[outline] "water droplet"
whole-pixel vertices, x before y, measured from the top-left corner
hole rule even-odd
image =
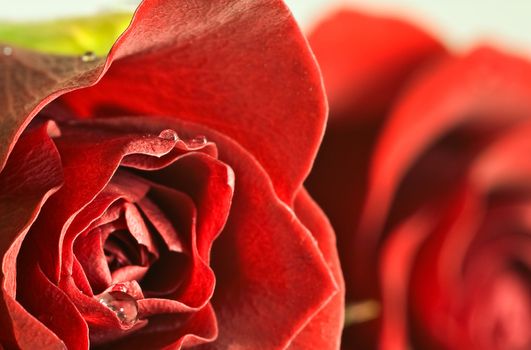
[[[105,292],[97,296],[98,300],[101,304],[105,306],[115,313],[118,318],[123,324],[127,326],[131,326],[135,324],[138,320],[138,305],[136,299],[130,295],[124,292],[116,290],[112,290],[117,286],[116,284],[109,292]]]
[[[205,145],[208,142],[206,137],[203,135],[199,135],[188,141],[188,146],[194,148],[200,147]]]
[[[175,141],[179,140],[179,138],[177,134],[174,130],[170,129],[164,129],[159,135],[159,137],[167,140],[171,140]]]
[[[11,56],[13,52],[13,51],[12,47],[8,46],[4,46],[2,50],[3,55],[7,56]]]
[[[95,60],[96,59],[96,55],[91,51],[86,51],[81,57],[82,62],[91,62]]]
[[[57,123],[52,120],[51,120],[46,123],[47,134],[48,132],[49,137],[53,138],[57,138],[61,136],[61,131],[57,124]]]
[[[127,286],[125,284],[121,283],[116,283],[118,284],[115,284],[108,290],[113,292],[116,291],[124,293],[127,293],[128,291]]]

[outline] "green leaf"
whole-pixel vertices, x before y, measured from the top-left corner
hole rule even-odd
[[[126,29],[132,17],[133,13],[118,12],[120,13],[107,13],[95,16],[61,19],[51,21],[33,22],[0,22],[0,42],[3,43],[49,53],[72,55],[79,55],[89,51],[99,55],[106,55],[119,35]]]

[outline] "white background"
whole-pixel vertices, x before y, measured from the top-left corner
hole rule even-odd
[[[477,42],[494,42],[500,46],[526,54],[531,58],[531,0],[286,0],[295,16],[304,28],[310,28],[317,19],[336,8],[342,6],[350,6],[378,13],[397,15],[415,21],[445,40],[448,44],[460,49],[465,49]],[[132,8],[138,0],[0,0],[0,19],[35,19],[94,13],[105,9]]]

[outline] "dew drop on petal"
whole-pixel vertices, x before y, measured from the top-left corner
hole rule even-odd
[[[179,140],[179,138],[177,134],[174,130],[170,129],[164,129],[159,135],[159,137],[167,140],[171,140],[175,141]]]
[[[91,51],[86,51],[81,57],[82,62],[91,62],[95,60],[96,59],[96,55]]]
[[[203,135],[199,135],[188,141],[189,148],[190,147],[194,148],[203,146],[208,142],[206,137]]]
[[[130,295],[124,292],[116,290],[111,290],[111,291],[103,293],[97,296],[98,301],[105,306],[115,313],[117,317],[123,324],[127,326],[131,326],[135,324],[138,320],[138,305],[136,299]]]
[[[113,292],[116,291],[124,293],[127,293],[128,291],[127,286],[125,284],[121,283],[116,283],[118,284],[115,284],[108,290]]]
[[[2,52],[4,56],[11,56],[13,52],[13,51],[12,47],[8,46],[4,46],[2,49]]]

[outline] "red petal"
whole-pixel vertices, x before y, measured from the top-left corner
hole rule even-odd
[[[25,241],[26,247],[38,246],[40,250],[19,257],[19,263],[23,266],[31,266],[36,256],[40,256],[38,261],[46,267],[46,271],[52,279],[57,279],[59,275],[60,259],[65,257],[58,247],[67,251],[72,248],[70,243],[63,246],[63,237],[67,228],[76,213],[90,202],[106,185],[122,160],[128,155],[136,155],[136,158],[126,159],[128,166],[138,166],[142,169],[152,166],[156,169],[178,159],[183,153],[187,152],[186,147],[182,141],[168,140],[155,136],[145,136],[128,132],[124,135],[109,129],[93,127],[85,128],[81,125],[75,126],[63,126],[63,135],[54,139],[62,158],[65,182],[63,187],[47,202]],[[61,287],[68,295],[71,301],[59,300],[57,305],[50,305],[49,309],[40,309],[30,295],[23,296],[32,309],[43,313],[46,317],[53,316],[55,306],[66,315],[73,311],[72,317],[76,317],[78,309],[90,321],[91,329],[102,329],[93,340],[97,342],[115,338],[123,334],[121,325],[115,315],[92,298],[84,295],[76,288],[74,282],[70,280],[68,270],[62,276]],[[19,290],[32,291],[31,278],[19,279]],[[88,227],[89,221],[83,224],[77,223],[80,228]],[[57,326],[52,323],[46,323],[55,330]],[[61,337],[66,336],[68,341],[68,336],[61,333]],[[75,303],[76,310],[70,303]],[[58,332],[62,329],[57,327]]]
[[[531,64],[519,58],[503,54],[488,48],[481,48],[462,58],[453,60],[442,66],[434,73],[417,82],[392,113],[388,122],[381,134],[370,171],[369,192],[364,213],[363,232],[378,230],[378,223],[387,212],[396,188],[410,166],[428,146],[452,129],[467,123],[480,123],[484,128],[505,126],[528,117],[531,113]]]
[[[392,101],[409,77],[424,64],[438,56],[444,55],[444,49],[441,44],[417,27],[398,19],[372,16],[348,10],[343,10],[334,14],[318,25],[309,36],[309,41],[321,68],[324,79],[333,119],[344,117],[353,120],[370,117],[382,118],[384,112],[388,110]]]
[[[9,294],[14,296],[15,290],[16,259],[18,251],[26,233],[38,214],[43,204],[51,194],[57,191],[63,181],[63,176],[61,168],[61,160],[55,146],[47,134],[47,126],[45,125],[25,134],[21,143],[14,150],[4,170],[0,176],[0,187],[3,191],[0,195],[0,251],[2,258],[2,271],[6,276],[6,280],[3,284]]]
[[[185,304],[186,312],[195,311],[207,303],[212,294],[214,286],[214,276],[208,265],[210,245],[224,225],[231,201],[233,181],[232,170],[206,153],[212,153],[215,149],[212,144],[185,155],[186,145],[181,141],[172,141],[168,144],[177,148],[169,148],[166,141],[156,137],[142,137],[128,131],[139,130],[137,119],[120,118],[120,131],[112,129],[117,125],[114,119],[94,122],[90,121],[64,126],[62,136],[56,139],[65,168],[65,192],[58,192],[53,201],[60,201],[66,198],[70,207],[62,207],[64,211],[55,210],[47,216],[41,216],[42,225],[47,220],[75,214],[75,219],[69,225],[61,256],[66,261],[72,258],[68,248],[76,234],[91,226],[94,219],[101,216],[109,206],[119,198],[126,198],[132,201],[139,201],[139,206],[143,207],[142,199],[151,187],[151,194],[169,192],[169,188],[147,181],[145,186],[132,185],[123,172],[115,172],[120,160],[125,159],[127,165],[144,169],[167,167],[156,171],[147,172],[146,176],[162,184],[166,183],[187,193],[173,191],[187,198],[194,213],[186,211],[178,215],[171,211],[165,213],[173,220],[180,221],[176,226],[182,234],[186,233],[191,248],[187,248],[193,258],[191,277],[173,297]],[[73,288],[73,282],[68,279],[60,283],[89,322],[91,329],[103,329],[93,341],[99,342],[115,338],[113,330],[121,330],[109,323],[110,332],[102,332],[106,326],[97,322],[102,310],[95,310],[94,300],[88,299]],[[173,120],[159,120],[160,125],[153,125],[143,130],[144,134],[157,134]],[[86,167],[99,163],[99,176],[95,179],[87,179]],[[173,198],[170,205],[165,205],[161,197],[156,202],[160,208],[186,208]],[[49,237],[54,226],[48,223],[46,231],[39,231],[35,226],[32,232],[47,232],[48,240],[39,244],[57,245]],[[199,217],[197,239],[195,231],[195,206],[188,197],[188,193],[197,204]],[[158,310],[151,310],[153,303],[142,303],[146,314],[152,314]],[[66,191],[87,180],[83,189],[72,193]],[[182,308],[173,302],[167,301],[160,307]],[[152,332],[154,327],[150,321],[143,332]],[[74,212],[86,205],[85,201],[92,202],[78,214]],[[96,222],[104,223],[114,218],[106,217]],[[174,268],[171,272],[166,268],[165,272],[179,275]],[[149,158],[144,153],[161,156]],[[106,184],[112,174],[111,182]],[[187,227],[185,222],[192,222]]]
[[[0,55],[0,64],[2,75],[0,82],[0,105],[4,106],[0,122],[0,172],[4,167],[9,154],[13,149],[16,142],[33,117],[52,100],[63,93],[79,86],[87,85],[96,80],[103,70],[103,60],[97,60],[83,64],[79,58],[55,56],[36,53],[17,48],[12,48],[12,55]]]
[[[271,176],[280,197],[286,201],[290,200],[309,171],[322,135],[326,116],[326,104],[319,72],[305,40],[286,6],[280,1],[259,0],[249,4],[247,0],[209,2],[199,3],[191,0],[171,1],[145,0],[139,7],[131,25],[116,43],[104,64],[101,59],[87,64],[76,58],[55,58],[14,49],[12,56],[0,56],[0,65],[8,68],[9,79],[0,89],[4,91],[0,105],[10,106],[8,115],[0,121],[0,139],[7,141],[0,144],[0,168],[21,131],[33,116],[54,98],[66,92],[95,84],[112,64],[111,68],[97,86],[68,95],[64,101],[84,116],[105,116],[118,110],[139,114],[162,115],[194,121],[218,130],[232,137],[252,153],[263,165]],[[11,102],[16,91],[16,105]],[[296,137],[291,131],[295,129],[299,130]]]
[[[177,130],[196,131],[205,135],[217,144],[220,152],[220,159],[234,169],[236,181],[233,203],[226,227],[213,248],[213,266],[217,281],[213,302],[220,329],[218,339],[205,347],[213,349],[235,347],[262,349],[283,348],[337,292],[337,286],[319,248],[310,233],[300,222],[293,211],[276,196],[268,176],[253,157],[233,141],[215,132],[196,125],[175,122],[171,125]]]
[[[234,174],[231,168],[219,161],[200,153],[190,153],[180,159],[171,166],[156,172],[150,173],[149,177],[158,183],[165,184],[187,194],[193,201],[197,209],[197,242],[193,243],[197,245],[198,253],[208,265],[211,245],[224,226],[231,206],[234,184]]]
[[[51,194],[57,191],[63,180],[61,168],[61,161],[54,145],[47,133],[47,124],[36,129],[30,130],[22,136],[21,141],[14,149],[3,171],[0,175],[0,187],[2,191],[0,195],[0,254],[2,261],[1,288],[4,300],[0,302],[0,340],[7,343],[17,343],[21,346],[25,345],[44,343],[51,345],[60,346],[60,340],[31,316],[15,301],[16,279],[17,274],[16,261],[21,244],[30,226],[37,216],[43,204]],[[26,333],[35,335],[33,340],[24,338]]]
[[[375,257],[378,241],[393,201],[407,173],[422,155],[451,131],[463,126],[501,131],[509,125],[527,118],[531,113],[531,65],[522,59],[502,54],[491,49],[483,48],[475,51],[465,57],[449,60],[416,81],[395,107],[382,131],[374,152],[369,173],[368,189],[359,230],[355,243],[351,244],[356,261],[349,263],[357,280],[366,282],[373,274],[367,269]],[[464,171],[469,161],[462,163],[460,158],[456,158],[448,170]],[[428,186],[427,190],[421,192],[431,193],[438,190],[438,186]],[[418,194],[408,191],[406,196],[414,197]],[[420,183],[432,183],[424,178]],[[419,183],[417,179],[413,186]]]
[[[132,348],[148,349],[179,349],[210,342],[216,338],[217,333],[215,313],[211,306],[208,305],[190,316],[176,315],[161,315],[157,318],[150,320],[152,327],[142,329],[126,338],[109,345],[113,349],[121,349],[128,350]]]
[[[286,341],[312,311],[334,292],[334,286],[320,254],[301,224],[295,220],[273,192],[285,202],[290,201],[309,170],[323,130],[325,105],[319,74],[305,41],[283,2],[259,1],[251,5],[245,0],[199,4],[190,0],[178,4],[153,0],[142,3],[131,27],[113,49],[104,68],[99,61],[86,64],[77,59],[53,58],[26,53],[16,48],[11,57],[2,57],[2,67],[15,67],[7,73],[15,83],[11,86],[1,85],[3,105],[9,106],[7,116],[1,120],[0,162],[2,166],[20,133],[34,115],[51,100],[66,91],[95,83],[100,73],[116,60],[108,75],[98,87],[74,94],[64,100],[74,101],[81,112],[102,110],[111,94],[113,108],[125,108],[136,114],[144,112],[159,113],[189,119],[219,130],[233,138],[251,152],[249,158],[261,177],[261,183],[273,203],[261,203],[270,214],[262,218],[255,209],[241,208],[253,211],[255,220],[276,220],[272,212],[279,211],[284,231],[275,234],[283,236],[279,247],[281,259],[275,263],[281,276],[299,277],[307,286],[307,294],[292,305],[290,327],[283,329],[281,338],[259,333],[279,345]],[[70,161],[81,148],[64,152],[64,163],[80,165],[79,169],[65,168],[69,184],[49,207],[64,209],[58,217],[45,217],[34,232],[44,232],[51,225],[51,238],[36,240],[51,245],[42,247],[43,268],[53,283],[57,282],[63,225],[102,189],[125,153],[135,152],[162,155],[161,167],[168,158],[163,156],[163,145],[154,153],[138,144],[129,144],[116,158],[104,149],[91,160]],[[263,236],[248,244],[257,247],[271,239]],[[277,308],[284,303],[284,295],[278,294],[273,300]],[[288,257],[293,251],[297,256],[294,266],[282,266],[291,262]],[[288,285],[292,301],[298,289]],[[262,291],[249,302],[265,299]],[[81,178],[87,186],[79,186],[72,178]],[[135,67],[144,72],[140,78],[135,78]],[[300,267],[309,275],[300,277],[297,271]],[[113,88],[119,79],[121,95]],[[294,138],[291,131],[296,128],[301,136]],[[323,285],[315,286],[314,280],[324,280]],[[260,163],[271,177],[261,172]],[[247,188],[252,189],[252,181],[248,178]],[[273,283],[275,275],[271,272],[269,283]],[[277,284],[279,293],[287,288]],[[256,332],[261,325],[255,324],[251,326]],[[205,16],[214,20],[204,22]],[[245,317],[239,320],[245,325]],[[122,84],[127,77],[128,84]]]
[[[409,287],[415,257],[425,239],[432,231],[439,217],[440,208],[434,211],[424,207],[405,221],[389,234],[389,237],[382,248],[380,272],[380,277],[382,292],[382,320],[379,344],[382,349],[407,349],[410,343],[409,334]]]
[[[528,260],[529,242],[527,235],[512,233],[529,231],[529,204],[522,208],[521,201],[529,199],[531,162],[527,156],[531,151],[531,123],[527,123],[503,132],[488,146],[483,145],[480,155],[464,164],[464,178],[475,190],[466,210],[462,198],[445,203],[444,196],[430,194],[429,198],[438,202],[436,208],[428,208],[427,203],[417,208],[414,214],[389,233],[383,247],[381,273],[383,311],[380,344],[382,348],[400,347],[407,348],[411,343],[410,335],[414,332],[413,340],[425,342],[420,348],[432,348],[434,343],[444,343],[450,348],[487,348],[494,343],[494,323],[500,317],[500,327],[510,327],[512,336],[521,337],[526,335],[503,316],[515,311],[516,305],[488,299],[494,294],[487,292],[500,289],[502,294],[520,293],[511,286],[505,286],[506,278],[515,271],[498,271],[503,269],[511,270],[509,262],[516,257],[523,262]],[[518,197],[496,203],[496,195],[490,199],[490,194],[516,190]],[[454,183],[450,184],[451,192],[457,192],[461,189]],[[480,208],[487,205],[496,208],[486,213]],[[519,303],[521,295],[505,296]],[[419,182],[430,182],[424,173]],[[485,247],[490,249],[487,256],[479,255],[484,253]],[[485,234],[484,230],[493,231],[489,236]],[[478,327],[488,327],[478,333]],[[498,306],[506,310],[499,312]],[[483,228],[479,231],[480,220]],[[412,314],[414,322],[411,328]],[[443,165],[452,164],[447,161]]]
[[[160,235],[170,251],[181,252],[184,250],[182,240],[178,233],[176,228],[161,209],[148,198],[143,198],[138,203],[138,204],[148,220]],[[178,205],[178,203],[174,203],[174,205]]]
[[[95,198],[108,182],[125,156],[133,154],[147,158],[154,158],[151,162],[145,160],[144,163],[166,163],[175,159],[181,153],[174,147],[176,141],[163,139],[156,136],[145,137],[135,134],[122,135],[95,128],[83,128],[64,125],[62,129],[63,135],[54,139],[60,152],[64,169],[65,182],[63,187],[52,197],[31,229],[34,237],[27,237],[35,240],[40,245],[41,267],[47,276],[53,281],[57,282],[60,274],[64,234],[75,214]],[[39,235],[46,235],[45,239]]]
[[[202,124],[230,136],[253,154],[270,175],[280,197],[285,201],[289,201],[308,173],[323,132],[326,108],[319,72],[305,40],[285,5],[280,1],[255,1],[251,4],[245,0],[206,2],[182,1],[176,3],[168,1],[144,1],[138,9],[131,27],[118,41],[110,55],[113,65],[98,84],[91,88],[66,95],[63,99],[75,112],[85,117],[131,114],[169,116]],[[294,128],[300,132],[293,135]]]
[[[11,348],[34,349],[43,349],[47,348],[54,349],[64,349],[65,345],[50,329],[31,315],[11,296],[2,289],[2,294],[3,300],[0,300],[0,319],[5,317],[8,327],[2,329],[2,335],[1,339],[2,343],[7,349]],[[11,327],[13,331],[13,335],[8,338],[4,337],[6,331],[11,331]],[[10,311],[5,313],[4,308]]]
[[[204,134],[217,145],[220,153],[220,160],[233,167],[235,175],[235,195],[227,225],[216,242],[212,252],[214,257],[212,265],[215,271],[217,282],[213,303],[219,323],[220,331],[218,339],[207,348],[225,348],[230,345],[257,348],[279,348],[287,345],[309,321],[337,292],[337,286],[320,250],[310,232],[299,221],[292,210],[278,198],[266,173],[257,161],[239,145],[225,136],[201,126],[176,120],[152,118],[149,124],[142,126],[147,131],[170,127],[180,134]],[[216,197],[204,196],[212,200]],[[144,122],[138,119],[137,125]],[[224,179],[229,182],[229,178],[225,175]],[[194,179],[189,179],[191,186]]]
[[[93,292],[100,293],[112,283],[112,277],[106,260],[104,254],[102,236],[98,231],[90,231],[89,233],[76,239],[72,250],[68,249],[69,253],[64,255],[65,265],[75,267],[75,261],[78,261],[82,267],[81,271],[85,277],[90,283],[91,289],[89,296]],[[66,239],[67,244],[72,244],[69,238]],[[75,280],[76,284],[79,281]]]
[[[531,115],[529,115],[529,120],[504,133],[483,151],[471,166],[469,177],[471,182],[481,190],[487,192],[492,192],[498,189],[505,189],[516,188],[523,192],[531,188],[531,184],[529,180],[531,177],[531,159],[529,156],[531,153]]]
[[[525,232],[529,232],[530,192],[531,161],[527,157],[531,149],[530,131],[531,126],[529,122],[505,132],[482,153],[470,166],[468,180],[471,188],[463,192],[461,200],[449,207],[456,212],[451,212],[443,226],[432,235],[417,258],[412,285],[415,316],[419,318],[418,325],[423,332],[433,337],[432,341],[465,348],[489,348],[495,341],[494,327],[511,329],[502,341],[519,341],[508,337],[525,338],[529,333],[520,329],[503,316],[519,308],[514,304],[504,305],[500,297],[509,298],[515,302],[527,302],[514,287],[514,268],[510,265],[510,261],[519,261],[525,265],[530,266],[529,254],[530,240]],[[524,312],[516,317],[529,317]],[[500,200],[503,194],[511,196]],[[478,327],[486,327],[482,332]],[[498,327],[492,324],[499,321]]]
[[[317,350],[328,349],[339,349],[344,319],[344,285],[339,260],[336,249],[335,235],[327,219],[319,208],[305,190],[301,190],[296,198],[295,206],[295,210],[298,216],[305,225],[310,231],[318,243],[319,247],[333,274],[336,282],[340,288],[339,292],[331,298],[327,304],[318,312],[292,341],[288,349],[313,349]]]
[[[190,307],[197,308],[203,307],[209,300],[214,290],[215,278],[214,274],[204,259],[197,252],[197,235],[196,231],[197,215],[197,211],[196,207],[190,198],[185,194],[174,189],[156,186],[153,194],[156,201],[161,208],[166,208],[165,214],[170,218],[176,228],[186,241],[186,247],[185,251],[190,255],[190,261],[186,261],[184,265],[189,273],[189,275],[177,292],[172,294],[172,299],[176,299],[186,304]],[[153,276],[147,276],[147,282],[150,282],[150,286],[156,286],[160,287],[163,285],[158,281],[164,275],[172,273],[171,266],[161,266],[160,271],[152,270]],[[155,288],[155,293],[162,290]],[[189,176],[194,173],[188,173]],[[211,240],[208,244],[212,244]]]
[[[77,349],[82,350],[87,349],[89,345],[88,328],[87,324],[76,307],[67,295],[47,278],[38,266],[37,262],[29,260],[25,255],[26,264],[21,269],[21,277],[17,291],[17,298],[21,303],[28,310],[59,337],[64,343],[68,349]],[[28,254],[34,256],[35,249],[28,248],[23,250],[22,255]],[[35,293],[36,289],[40,293]],[[42,300],[46,300],[45,304]]]
[[[229,167],[209,156],[197,153],[190,153],[180,159],[171,166],[148,175],[156,182],[165,184],[189,195],[193,201],[191,208],[192,212],[178,213],[174,210],[175,206],[169,204],[176,201],[172,198],[172,193],[161,187],[156,195],[160,208],[168,208],[170,217],[184,223],[193,220],[184,231],[189,242],[192,263],[190,280],[186,282],[179,296],[179,300],[196,307],[203,305],[210,297],[214,287],[214,276],[209,267],[210,251],[213,242],[225,224],[230,208],[234,183],[234,175]]]
[[[349,10],[343,10],[334,14],[317,26],[310,35],[310,43],[321,67],[330,103],[331,112],[327,130],[312,171],[306,183],[308,190],[327,214],[338,236],[338,245],[345,275],[348,299],[366,297],[366,287],[360,287],[354,275],[354,266],[360,264],[353,261],[352,246],[367,188],[367,170],[378,134],[395,100],[418,75],[434,65],[435,61],[447,55],[443,46],[419,28],[400,20],[363,14]]]

